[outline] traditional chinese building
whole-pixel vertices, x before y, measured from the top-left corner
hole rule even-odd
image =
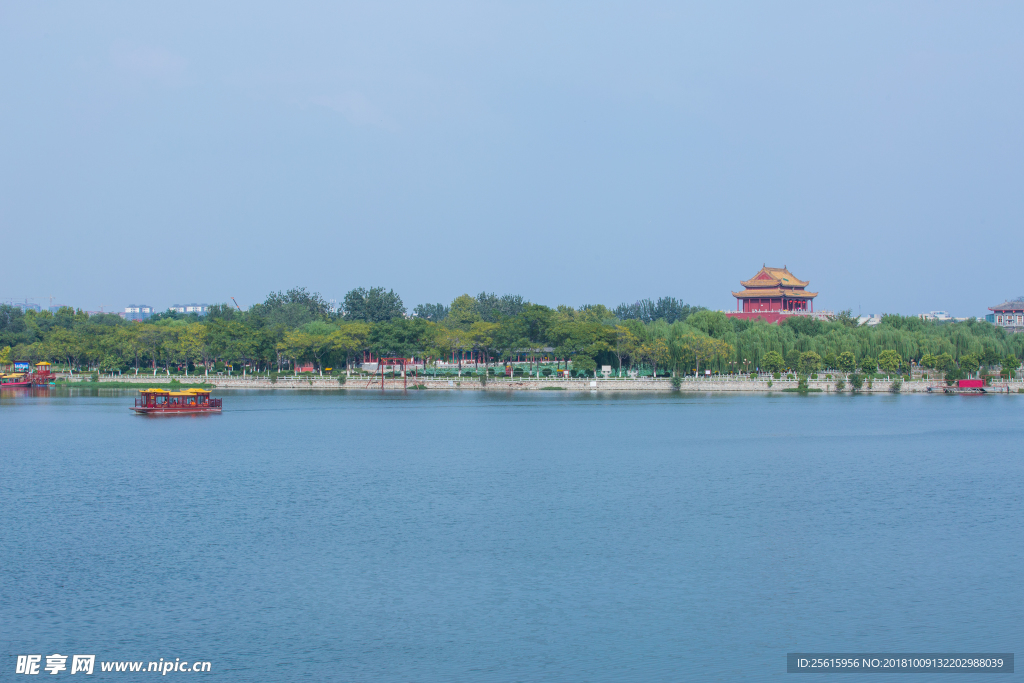
[[[1011,332],[1018,332],[1024,330],[1024,300],[1018,298],[1017,300],[1007,301],[1002,304],[988,308],[994,312],[986,315],[986,320],[994,324],[1004,328]]]
[[[798,280],[785,266],[778,268],[763,266],[761,270],[748,280],[741,282],[745,289],[740,292],[731,292],[737,301],[737,311],[729,316],[748,319],[763,318],[769,322],[779,322],[785,314],[813,314],[813,300],[818,293],[806,291],[809,281]]]

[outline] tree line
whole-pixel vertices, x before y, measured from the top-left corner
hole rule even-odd
[[[461,369],[517,360],[528,373],[550,373],[552,364],[579,374],[593,374],[601,365],[658,376],[716,372],[815,372],[821,370],[903,373],[912,362],[947,374],[976,372],[983,365],[1017,366],[1024,340],[984,321],[944,322],[887,314],[876,327],[859,326],[848,310],[828,321],[794,315],[781,324],[740,320],[668,297],[609,308],[601,304],[551,307],[531,302],[518,295],[464,294],[447,304],[421,304],[408,313],[398,293],[378,287],[352,289],[336,310],[318,294],[300,288],[274,293],[244,312],[227,304],[212,306],[205,316],[167,311],[144,321],[127,321],[113,314],[88,315],[65,307],[53,314],[0,305],[0,362],[46,360],[72,370],[198,372],[220,371],[227,365],[248,372],[282,372],[307,363],[317,369],[350,367],[366,355],[452,362]]]

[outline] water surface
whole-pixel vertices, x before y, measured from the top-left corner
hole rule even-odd
[[[785,676],[786,651],[1022,651],[1022,397],[677,395],[411,393],[226,392],[223,415],[153,419],[129,414],[130,392],[101,391],[88,395],[51,394],[0,398],[0,637],[9,673],[16,654],[94,653],[98,660],[209,659],[214,668],[204,681],[615,681],[768,680]],[[95,673],[98,681],[147,677]]]

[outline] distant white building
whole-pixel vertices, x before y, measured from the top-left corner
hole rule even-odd
[[[194,313],[198,315],[204,315],[208,312],[209,306],[208,304],[193,303],[183,305],[175,304],[170,307],[170,310],[185,314],[189,314]]]
[[[881,321],[882,316],[875,314],[869,314],[867,315],[863,315],[858,318],[858,324],[863,325],[870,326],[874,326],[878,325]]]
[[[946,311],[930,311],[932,312],[918,314],[918,317],[923,320],[938,320],[943,321],[948,320],[952,320],[953,316]]]
[[[125,307],[122,317],[127,320],[144,320],[149,318],[154,312],[152,306],[144,305],[131,304]]]

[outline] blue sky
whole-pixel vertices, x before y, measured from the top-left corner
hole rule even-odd
[[[269,291],[301,285],[339,300],[351,287],[383,285],[399,292],[408,306],[488,290],[551,304],[617,303],[667,295],[715,308],[733,309],[731,291],[763,265],[786,265],[819,292],[818,308],[910,313],[938,309],[969,316],[1024,290],[1018,261],[1022,248],[1024,6],[1017,3],[485,3],[211,3],[7,2],[0,1],[0,223],[6,257],[0,273],[0,296],[111,310],[130,303],[259,302]]]

